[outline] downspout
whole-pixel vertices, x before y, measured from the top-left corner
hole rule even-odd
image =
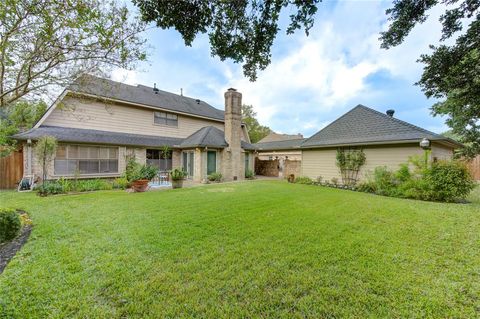
[[[27,175],[32,175],[32,142],[29,138],[27,141]]]

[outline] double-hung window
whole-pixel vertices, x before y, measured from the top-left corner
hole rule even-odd
[[[104,147],[77,145],[59,145],[57,149],[54,165],[54,175],[73,175],[77,174],[81,175],[98,174],[96,175],[118,173],[118,147]]]
[[[175,114],[164,112],[154,112],[154,123],[157,124],[171,126],[178,126],[178,116]]]

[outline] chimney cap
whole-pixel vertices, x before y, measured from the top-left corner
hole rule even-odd
[[[234,88],[230,88],[226,91],[236,92],[237,90]]]
[[[395,110],[391,109],[390,109],[386,111],[386,114],[391,117],[393,117],[393,116],[395,112]]]

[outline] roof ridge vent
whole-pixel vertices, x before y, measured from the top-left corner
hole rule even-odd
[[[158,94],[159,90],[156,86],[156,83],[154,83],[153,92],[156,94]]]
[[[200,104],[201,100],[199,99],[197,99],[195,100],[197,104]]]
[[[391,109],[390,109],[386,111],[386,114],[391,117],[393,117],[393,116],[395,112],[395,110]]]

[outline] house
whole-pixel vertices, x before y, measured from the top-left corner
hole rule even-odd
[[[255,144],[257,149],[258,153],[257,157],[261,160],[267,160],[278,159],[283,160],[287,159],[294,160],[301,160],[301,153],[299,150],[295,150],[293,147],[301,144],[304,140],[303,135],[299,133],[299,134],[290,135],[288,134],[282,134],[271,132],[265,137],[259,141]]]
[[[24,174],[41,176],[41,169],[32,148],[37,138],[47,135],[56,137],[59,143],[55,158],[48,166],[47,173],[48,179],[79,177],[84,178],[110,178],[120,176],[125,170],[128,157],[135,157],[136,161],[158,166],[162,171],[182,167],[187,173],[189,179],[199,183],[211,172],[220,172],[226,181],[244,179],[246,169],[253,169],[253,147],[250,142],[245,125],[241,121],[242,94],[233,89],[228,89],[225,93],[225,111],[219,110],[200,100],[159,90],[159,89],[141,85],[133,86],[85,74],[64,90],[57,100],[31,130],[14,136],[23,143],[24,153]]]
[[[337,149],[349,150],[354,149],[362,149],[367,158],[359,173],[359,180],[365,179],[368,173],[378,166],[385,166],[392,170],[398,169],[399,165],[408,161],[409,157],[416,155],[423,156],[424,151],[420,146],[420,141],[426,139],[430,141],[431,147],[430,160],[435,161],[441,159],[452,158],[454,149],[464,146],[453,140],[398,119],[394,117],[394,111],[390,110],[385,114],[362,105],[358,105],[345,114],[309,138],[300,140],[258,143],[254,146],[259,150],[272,152],[297,151],[302,153],[300,175],[315,179],[321,176],[325,180],[337,179],[341,182],[341,175],[336,163]]]

